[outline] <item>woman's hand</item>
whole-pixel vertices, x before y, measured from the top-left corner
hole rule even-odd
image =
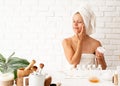
[[[80,33],[78,33],[76,34],[78,39],[79,40],[83,40],[85,36],[85,30],[84,25],[83,23]]]
[[[102,59],[104,56],[105,55],[97,50],[96,51],[96,58],[98,59]]]
[[[96,51],[95,55],[96,53],[96,59],[97,65],[100,64],[101,64],[102,68],[102,69],[106,69],[107,66],[105,61],[104,58],[104,54],[100,52],[97,50]]]

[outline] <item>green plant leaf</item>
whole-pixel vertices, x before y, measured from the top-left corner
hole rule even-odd
[[[8,65],[8,70],[6,71],[10,72],[14,72],[14,77],[17,78],[17,69],[22,68],[24,68],[28,66],[29,64],[29,62],[25,59],[24,59],[17,57],[11,57],[13,58],[9,58],[7,65]]]
[[[2,73],[4,69],[4,65],[6,61],[6,60],[2,54],[0,54],[0,70]]]
[[[17,70],[14,70],[14,79],[18,78],[17,77]]]
[[[29,62],[25,59],[17,57],[11,57],[13,58],[9,58],[7,63],[9,64],[19,64],[20,63],[25,64],[29,64]],[[18,63],[16,63],[16,62],[17,62]]]
[[[9,56],[7,61],[10,61],[8,60],[12,58],[12,56],[16,53],[14,52]]]
[[[6,60],[2,54],[0,54],[0,64],[7,62],[6,61]]]
[[[6,59],[0,54],[0,71],[3,73],[10,73],[8,72],[14,73],[14,77],[17,78],[17,69],[27,67],[29,64],[29,62],[25,59],[17,57],[13,57],[13,55],[16,53],[12,53],[14,54],[10,55],[6,63]]]

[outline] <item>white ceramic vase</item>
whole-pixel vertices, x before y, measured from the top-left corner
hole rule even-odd
[[[0,86],[13,86],[14,82],[14,74],[12,73],[6,73],[4,74],[0,74]]]

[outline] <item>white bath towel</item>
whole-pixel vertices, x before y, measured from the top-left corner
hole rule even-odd
[[[95,32],[96,22],[96,18],[94,13],[91,8],[89,4],[84,4],[80,5],[79,7],[76,7],[78,8],[73,11],[75,12],[79,12],[81,15],[83,19],[85,25],[86,31],[87,34],[90,35]]]

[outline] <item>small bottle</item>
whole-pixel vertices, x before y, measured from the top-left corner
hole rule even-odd
[[[96,65],[94,63],[92,66],[92,70],[96,70]]]
[[[82,65],[82,70],[85,71],[86,70],[86,66],[84,65]]]
[[[102,69],[102,68],[101,64],[98,64],[97,68],[99,75],[101,75]]]
[[[91,65],[88,65],[87,68],[87,70],[91,70]]]
[[[98,65],[97,69],[100,70],[102,70],[102,68],[101,64],[98,64]]]
[[[112,83],[114,83],[114,74],[112,77]]]
[[[118,75],[117,71],[115,71],[114,76],[114,85],[118,85]]]
[[[78,70],[80,70],[80,65],[78,64],[76,68]]]

